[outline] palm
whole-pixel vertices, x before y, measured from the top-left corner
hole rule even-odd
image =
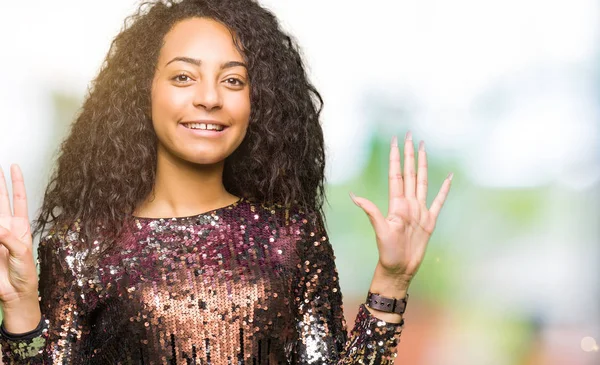
[[[0,226],[9,232],[10,238],[0,240],[0,301],[5,303],[18,299],[21,295],[30,291],[37,285],[37,278],[32,253],[32,240],[30,224],[27,215],[27,202],[23,179],[19,168],[15,165],[11,170],[13,185],[13,197],[14,215],[11,209],[8,193],[4,176],[0,169],[0,185]]]
[[[355,201],[368,215],[375,230],[379,252],[379,265],[389,274],[406,277],[408,281],[415,275],[424,257],[427,244],[434,230],[439,213],[447,196],[450,186],[451,174],[445,181],[430,208],[426,207],[427,187],[427,160],[423,142],[419,149],[418,164],[418,173],[416,172],[413,142],[409,131],[405,143],[405,153],[404,174],[401,173],[400,156],[395,137],[390,152],[389,183],[389,195],[388,214],[385,218],[376,206],[366,198],[352,197]]]
[[[28,219],[23,217],[17,217],[5,214],[0,214],[0,226],[4,227],[12,231],[15,236],[24,242],[30,241],[32,240],[30,228],[30,224]]]

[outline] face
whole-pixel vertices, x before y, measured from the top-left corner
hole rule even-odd
[[[179,22],[167,33],[160,53],[152,87],[152,115],[153,125],[159,141],[158,154],[168,154],[196,164],[212,164],[221,162],[240,145],[246,133],[250,115],[250,99],[247,69],[242,56],[235,47],[230,31],[222,24],[208,18],[191,18]]]

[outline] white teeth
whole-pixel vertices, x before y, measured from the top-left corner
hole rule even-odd
[[[191,129],[212,130],[221,131],[225,128],[223,126],[214,124],[196,123],[187,123],[184,125]]]

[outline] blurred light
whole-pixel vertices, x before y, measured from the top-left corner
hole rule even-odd
[[[594,338],[587,336],[589,337],[584,337],[581,341],[581,347],[583,351],[587,352],[598,351],[598,346]]]

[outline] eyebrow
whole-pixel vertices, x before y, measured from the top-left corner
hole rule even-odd
[[[188,57],[183,57],[179,56],[174,58],[168,62],[165,66],[165,67],[171,63],[178,61],[184,62],[192,64],[196,66],[200,66],[203,62],[199,59],[192,58]],[[247,65],[245,63],[237,61],[229,61],[222,64],[221,63],[220,69],[223,70],[229,68],[241,66],[247,69]]]

